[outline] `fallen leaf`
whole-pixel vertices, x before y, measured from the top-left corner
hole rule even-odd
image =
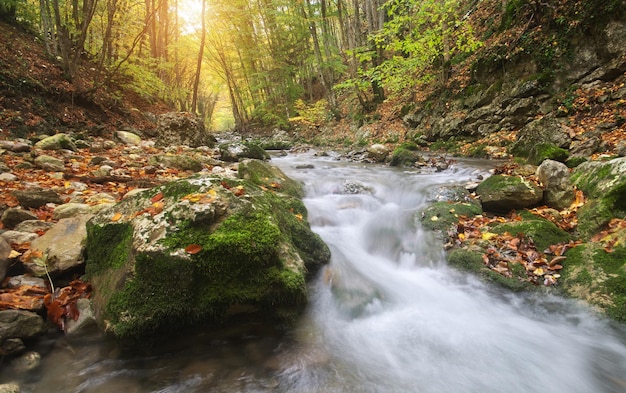
[[[197,244],[190,244],[185,248],[185,252],[186,252],[189,254],[194,255],[198,253],[202,250],[202,246],[201,246]]]
[[[154,203],[159,201],[163,199],[163,193],[160,192],[151,198],[151,202]]]
[[[119,221],[122,217],[122,213],[118,212],[116,212],[111,219],[111,221],[115,222]]]

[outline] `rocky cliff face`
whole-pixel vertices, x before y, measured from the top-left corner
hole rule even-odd
[[[626,96],[625,77],[626,63],[626,19],[622,18],[609,21],[591,35],[582,35],[571,39],[567,48],[554,48],[550,50],[561,51],[559,63],[547,67],[537,56],[520,52],[513,58],[505,61],[494,56],[482,58],[474,63],[470,84],[459,94],[450,99],[434,95],[423,105],[406,111],[402,121],[410,128],[409,137],[426,139],[430,141],[476,141],[504,149],[499,150],[519,156],[532,155],[531,148],[543,142],[568,150],[572,156],[589,156],[598,152],[619,150],[618,142],[605,136],[618,129],[623,129],[626,112],[623,103]],[[601,119],[593,123],[582,121],[591,116]],[[578,98],[583,95],[592,99],[583,101]]]

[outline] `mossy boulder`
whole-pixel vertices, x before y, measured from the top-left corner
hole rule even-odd
[[[621,322],[626,322],[626,248],[623,242],[608,253],[602,244],[596,243],[585,243],[567,251],[566,255],[567,259],[563,263],[562,277],[560,281],[564,290],[573,297],[581,299],[594,306],[611,317]],[[625,238],[626,232],[622,231]]]
[[[531,288],[528,284],[526,273],[524,267],[519,264],[511,263],[511,277],[506,277],[491,269],[486,266],[483,261],[483,252],[474,250],[462,249],[454,249],[447,254],[447,260],[448,264],[460,270],[469,272],[475,274],[483,280],[515,292],[527,290]]]
[[[515,236],[522,233],[527,237],[532,239],[537,249],[541,252],[546,249],[551,245],[571,241],[571,235],[559,228],[554,223],[536,216],[536,219],[525,220],[500,224],[492,228],[491,232],[498,234],[502,234],[507,232]]]
[[[534,165],[538,165],[547,159],[552,160],[560,162],[564,162],[568,159],[569,155],[568,150],[558,147],[551,143],[540,143],[530,148],[528,156],[528,162]]]
[[[219,150],[222,160],[233,162],[248,158],[262,160],[268,160],[270,156],[261,145],[259,142],[234,142],[230,143],[226,143],[219,145]]]
[[[420,219],[423,227],[430,230],[439,231],[446,231],[459,221],[459,216],[464,216],[471,217],[477,215],[482,214],[482,209],[478,203],[469,203],[439,201],[433,203],[421,212]]]
[[[399,146],[395,148],[391,155],[390,164],[391,166],[402,167],[410,167],[414,166],[416,162],[420,160],[420,155],[418,151],[418,146],[413,143],[404,143]]]
[[[492,212],[507,212],[511,210],[520,209],[535,206],[543,199],[543,190],[539,187],[526,179],[521,177],[515,176],[494,175],[488,178],[479,184],[476,192],[480,199],[484,210]]]
[[[578,166],[572,174],[570,178],[573,184],[585,193],[589,201],[579,211],[579,231],[584,238],[588,238],[598,231],[613,218],[626,218],[626,156],[606,162],[586,162]]]
[[[86,274],[94,288],[94,308],[98,322],[106,332],[121,340],[135,342],[188,327],[203,327],[208,329],[242,323],[266,323],[282,326],[291,323],[307,303],[306,279],[330,258],[329,248],[310,229],[306,219],[306,210],[301,200],[278,187],[272,188],[258,185],[253,180],[220,178],[216,176],[194,176],[139,193],[97,214],[87,223]],[[251,169],[257,164],[247,165],[250,179],[267,177]],[[269,170],[264,162],[258,168]]]

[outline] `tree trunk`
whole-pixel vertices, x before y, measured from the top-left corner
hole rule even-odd
[[[206,14],[206,0],[202,0],[201,18],[202,28],[201,37],[201,41],[198,55],[197,64],[194,82],[193,87],[193,93],[191,109],[192,113],[196,113],[197,109],[198,92],[201,70],[202,62],[204,54],[204,49],[206,38],[206,22],[205,18]]]

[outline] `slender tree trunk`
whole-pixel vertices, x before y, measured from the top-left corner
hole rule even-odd
[[[201,18],[202,28],[201,37],[201,41],[198,55],[197,64],[194,82],[193,87],[193,92],[191,110],[195,114],[197,110],[198,92],[201,70],[202,62],[204,54],[204,50],[206,38],[206,22],[205,18],[206,14],[206,0],[202,0]]]

